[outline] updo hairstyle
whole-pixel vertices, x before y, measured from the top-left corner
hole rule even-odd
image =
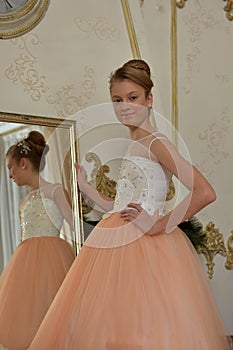
[[[15,160],[18,164],[21,158],[25,158],[29,159],[33,166],[36,171],[42,171],[45,166],[45,155],[49,152],[49,147],[46,143],[44,136],[40,132],[36,131],[30,131],[28,136],[19,141],[10,147],[6,153],[6,157],[8,156]]]
[[[146,98],[151,91],[151,90],[154,85],[152,80],[151,77],[151,73],[149,65],[143,60],[139,59],[132,59],[127,62],[121,67],[111,74],[109,82],[110,87],[110,91],[111,93],[111,89],[114,82],[119,81],[126,79],[136,84],[142,86],[145,90],[145,92]]]

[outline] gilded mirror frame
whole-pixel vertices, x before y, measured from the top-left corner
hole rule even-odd
[[[74,164],[78,161],[78,147],[76,129],[76,122],[72,120],[66,119],[61,119],[52,117],[44,116],[33,115],[12,113],[6,112],[0,112],[0,122],[26,124],[38,126],[53,127],[68,130],[69,134],[70,145],[71,168],[70,170],[72,174],[71,179],[71,194],[72,206],[74,221],[74,226],[75,248],[76,255],[78,254],[82,246],[84,239],[82,213],[81,197],[78,190],[76,172]]]

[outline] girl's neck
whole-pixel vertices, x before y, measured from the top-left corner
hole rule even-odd
[[[29,188],[29,192],[35,191],[36,190],[47,185],[48,184],[49,184],[48,182],[43,179],[39,174],[38,176],[34,177],[31,182],[28,186]]]
[[[130,135],[132,140],[135,141],[139,141],[144,138],[151,135],[152,134],[156,131],[156,129],[151,127],[151,128],[146,129],[142,129],[138,128],[134,130],[130,130]]]

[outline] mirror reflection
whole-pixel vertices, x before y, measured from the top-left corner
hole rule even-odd
[[[20,223],[19,208],[19,204],[24,198],[29,196],[29,190],[28,186],[18,186],[10,177],[10,173],[7,167],[6,154],[10,147],[18,142],[25,139],[31,131],[36,131],[43,135],[49,147],[49,151],[46,156],[45,168],[40,173],[40,180],[45,181],[39,185],[42,186],[48,184],[61,184],[67,196],[67,201],[70,201],[71,209],[72,224],[67,220],[62,220],[62,224],[60,230],[60,237],[67,241],[71,245],[76,255],[82,245],[82,232],[80,216],[74,165],[77,154],[74,146],[75,136],[75,128],[73,124],[68,122],[64,123],[60,121],[50,118],[36,117],[26,118],[22,116],[8,115],[0,115],[0,157],[1,161],[0,190],[1,191],[0,204],[0,274],[2,272],[13,253],[22,240],[22,224]],[[62,201],[61,193],[57,189],[57,197]],[[47,190],[47,196],[52,196],[48,192]],[[63,204],[67,202],[64,199]]]

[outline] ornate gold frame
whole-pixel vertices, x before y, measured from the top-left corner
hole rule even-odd
[[[50,117],[33,115],[10,113],[4,112],[0,112],[0,120],[1,122],[25,124],[53,127],[65,129],[69,131],[70,146],[71,166],[72,178],[71,189],[72,205],[74,217],[74,222],[76,253],[77,255],[80,250],[84,240],[84,234],[83,230],[82,217],[81,198],[78,192],[77,183],[77,179],[76,175],[75,164],[78,160],[78,151],[76,129],[76,125],[75,121],[67,119],[61,119]]]

